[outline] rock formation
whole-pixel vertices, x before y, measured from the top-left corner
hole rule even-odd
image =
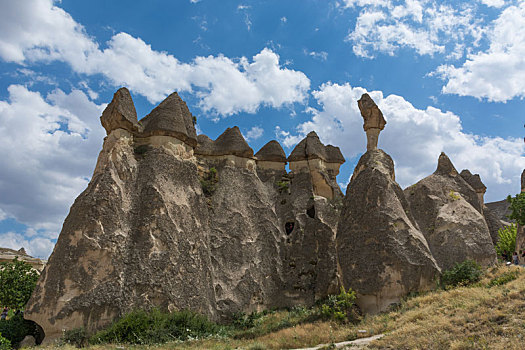
[[[461,256],[488,262],[494,254],[476,192],[459,176],[448,159],[441,160],[434,179],[427,186],[424,179],[410,206],[395,180],[393,160],[377,148],[377,136],[386,123],[374,102],[365,94],[359,102],[369,140],[369,151],[361,157],[344,198],[336,179],[344,159],[338,147],[323,144],[315,132],[310,132],[294,149],[288,158],[277,141],[270,141],[255,154],[243,137],[238,127],[229,128],[215,140],[195,132],[194,119],[186,105],[175,92],[139,121],[128,89],[123,88],[117,91],[100,119],[107,133],[91,180],[86,190],[76,199],[64,224],[53,253],[26,308],[25,316],[42,327],[48,341],[60,336],[64,330],[82,327],[91,333],[132,309],[157,307],[164,310],[192,309],[218,321],[228,320],[233,313],[312,304],[330,294],[337,293],[341,285],[354,288],[359,295],[358,304],[366,311],[379,312],[409,293],[429,289],[440,272],[438,265],[447,266]],[[423,232],[434,240],[429,245],[420,230],[431,224],[436,228]],[[450,249],[455,255],[448,260],[442,249]],[[458,222],[461,214],[466,216],[466,223]],[[412,217],[417,212],[422,218]]]
[[[422,234],[412,216],[402,190],[394,180],[394,165],[392,159],[381,150],[369,150],[359,160],[347,190],[337,232],[337,254],[345,288],[351,287],[358,292],[358,305],[366,312],[377,312],[386,310],[390,304],[398,303],[402,297],[411,292],[428,290],[435,286],[435,278],[440,271]]]
[[[487,224],[482,214],[482,207],[477,193],[458,173],[450,160],[445,154],[440,154],[436,171],[431,175],[409,187],[404,191],[414,217],[426,239],[433,255],[442,270],[450,269],[454,264],[468,259],[472,259],[486,266],[495,262],[496,255]]]
[[[41,325],[48,341],[61,335],[63,330],[84,327],[90,332],[103,327],[117,317],[136,308],[158,307],[164,310],[191,309],[217,320],[227,320],[233,313],[304,304],[309,305],[332,292],[337,292],[339,285],[335,253],[335,237],[341,193],[335,178],[344,160],[338,148],[322,145],[315,134],[308,136],[300,145],[310,145],[304,149],[302,163],[295,167],[297,173],[286,173],[286,156],[277,141],[266,145],[255,156],[237,127],[229,128],[214,141],[203,135],[196,136],[191,113],[177,94],[170,95],[142,120],[136,122],[136,113],[129,92],[124,88],[118,91],[100,119],[108,133],[89,186],[75,201],[65,221],[54,251],[26,308],[25,316]],[[325,186],[321,192],[319,182]]]
[[[505,224],[499,220],[496,214],[492,212],[492,210],[485,205],[484,200],[484,194],[486,191],[486,187],[481,180],[480,176],[477,174],[473,175],[469,170],[465,169],[460,174],[463,179],[472,187],[477,194],[482,209],[482,213],[488,226],[492,241],[495,246],[498,240],[498,233],[500,229],[504,228]]]
[[[372,150],[377,149],[378,139],[381,130],[383,130],[386,122],[381,111],[375,103],[367,93],[364,93],[358,102],[358,106],[364,121],[363,127],[366,133],[367,137],[367,150]]]
[[[15,250],[7,248],[0,248],[0,262],[12,262],[16,257],[19,261],[23,261],[31,265],[33,269],[37,270],[38,272],[42,271],[46,263],[47,262],[38,258],[34,258],[27,254],[24,248],[20,248],[19,250]]]

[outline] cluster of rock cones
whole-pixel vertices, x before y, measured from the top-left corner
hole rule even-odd
[[[441,271],[468,258],[487,265],[495,262],[496,256],[490,229],[490,211],[484,205],[480,178],[467,172],[458,173],[446,155],[441,153],[436,172],[403,191],[395,181],[393,160],[383,150],[369,149],[358,162],[345,196],[335,181],[344,158],[337,147],[322,144],[315,132],[308,133],[287,158],[279,142],[271,141],[254,155],[237,127],[228,129],[214,141],[204,135],[196,136],[193,117],[185,104],[175,92],[139,122],[128,89],[121,88],[100,118],[107,133],[91,182],[72,206],[52,255],[26,308],[26,318],[39,323],[49,340],[60,336],[63,330],[81,327],[94,332],[119,316],[136,308],[158,307],[165,310],[191,309],[203,313],[216,320],[227,320],[233,313],[311,304],[344,287],[357,290],[359,306],[366,312],[381,312],[407,294],[432,288]]]

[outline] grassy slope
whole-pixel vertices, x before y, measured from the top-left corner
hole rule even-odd
[[[386,333],[383,338],[371,344],[371,348],[390,349],[525,349],[525,268],[501,266],[488,271],[481,282],[472,287],[462,287],[446,291],[438,291],[415,297],[403,302],[399,309],[393,312],[367,317],[357,325],[341,325],[330,322],[297,323],[301,321],[301,315],[279,312],[267,315],[259,320],[259,324],[248,332],[236,333],[238,339],[228,338],[217,338],[179,343],[172,343],[155,346],[159,349],[275,349],[305,347],[323,343],[339,342],[381,333]],[[506,272],[519,270],[519,278],[500,286],[488,287],[490,280]],[[114,349],[115,345],[91,346],[90,349]],[[281,327],[295,324],[295,326],[271,332],[270,331]],[[140,346],[126,346],[126,348],[145,349]]]

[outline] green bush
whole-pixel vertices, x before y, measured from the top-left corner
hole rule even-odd
[[[218,176],[216,168],[213,167],[209,169],[208,173],[204,178],[200,179],[201,186],[204,194],[209,197],[210,196],[215,192],[217,186],[218,180]]]
[[[84,328],[74,328],[76,329],[69,330],[64,332],[64,334],[62,338],[62,342],[66,344],[70,344],[75,346],[78,348],[80,348],[88,345],[88,340],[89,338]]]
[[[496,251],[501,257],[505,252],[510,260],[511,254],[515,251],[516,245],[517,227],[514,223],[509,226],[507,226],[498,230],[498,241],[495,247]]]
[[[478,282],[481,278],[482,273],[482,269],[480,265],[476,262],[472,260],[466,260],[460,263],[456,263],[453,268],[450,269],[443,272],[441,278],[441,286],[446,289],[460,285],[469,285],[473,283]]]
[[[328,319],[334,320],[339,322],[343,322],[356,321],[359,317],[356,311],[355,304],[356,294],[350,287],[347,292],[344,287],[341,287],[339,294],[335,295],[331,295],[320,304],[320,313],[323,318]]]
[[[9,341],[14,346],[23,340],[25,336],[30,335],[35,336],[35,331],[34,324],[30,321],[24,320],[22,315],[16,315],[7,320],[0,320],[0,334]]]
[[[289,188],[289,182],[287,181],[279,181],[276,183],[279,191],[279,193],[288,192]]]
[[[30,264],[29,264],[16,258],[9,262],[0,262],[0,305],[4,307],[6,306],[10,308],[19,310],[23,309],[25,305],[28,301],[36,285],[39,276],[36,270],[33,269]]]
[[[3,337],[1,333],[0,334],[0,350],[11,350],[11,342],[7,339]]]
[[[511,213],[508,217],[510,219],[514,219],[519,225],[525,226],[525,192],[521,192],[514,197],[508,196],[507,199],[510,205],[509,206]]]
[[[237,328],[242,329],[247,329],[255,327],[257,324],[257,320],[260,320],[267,312],[262,311],[264,312],[252,312],[248,314],[244,312],[238,312],[233,314],[232,319],[233,317],[232,325]]]
[[[517,279],[518,275],[519,277],[519,272],[517,271],[508,271],[499,276],[496,277],[491,280],[488,285],[490,287],[503,285],[513,280]]]
[[[129,313],[111,325],[106,329],[98,332],[90,338],[89,342],[93,344],[100,343],[118,343],[141,344],[149,345],[152,344],[164,343],[169,341],[202,338],[222,332],[222,328],[216,324],[209,321],[205,316],[185,310],[171,313],[164,313],[156,309],[149,311],[144,311],[140,310]]]

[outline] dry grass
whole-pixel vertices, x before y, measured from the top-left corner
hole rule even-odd
[[[369,347],[379,349],[525,349],[525,272],[523,268],[502,266],[488,271],[481,282],[472,287],[462,287],[446,291],[437,291],[411,298],[402,304],[397,311],[364,318],[358,325],[340,325],[336,323],[322,321],[301,324],[269,333],[273,329],[279,328],[285,318],[294,319],[285,312],[276,313],[261,321],[254,331],[236,333],[236,337],[207,339],[203,340],[164,344],[153,347],[160,349],[214,349],[218,350],[235,349],[282,349],[314,346],[323,343],[339,342],[384,333],[384,337],[372,343]],[[520,272],[517,279],[500,286],[487,287],[492,279],[506,272],[515,270]],[[116,345],[89,346],[90,350],[117,349]],[[120,349],[144,349],[152,347],[124,345]],[[60,350],[73,350],[73,347],[63,346]]]

